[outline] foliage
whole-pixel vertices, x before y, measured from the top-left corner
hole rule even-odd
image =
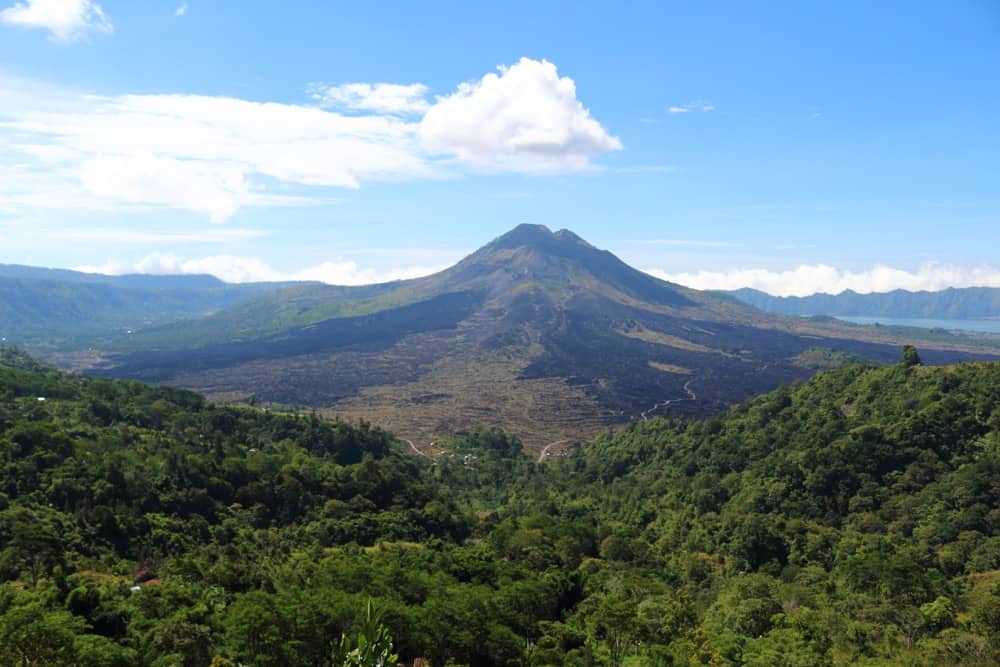
[[[398,664],[398,656],[392,652],[393,642],[388,630],[381,622],[381,612],[374,609],[373,601],[369,600],[367,606],[365,619],[356,637],[351,641],[346,634],[342,635],[340,643],[334,654],[334,664],[345,667],[384,667]]]
[[[900,362],[903,366],[910,367],[922,364],[921,360],[918,352],[914,346],[910,345],[905,345],[903,349]]]
[[[869,361],[860,355],[848,353],[844,351],[821,347],[813,347],[802,352],[794,358],[795,365],[812,370],[828,370],[852,363],[868,363]]]
[[[437,460],[407,455],[390,435],[372,427],[216,405],[191,392],[130,382],[94,380],[18,363],[0,372],[0,664],[104,665],[326,665],[411,663],[420,657],[433,665],[667,665],[997,664],[1000,646],[1000,364],[844,366],[763,396],[707,420],[653,419],[598,438],[558,465],[535,465],[516,439],[498,431],[476,431],[444,442]]]

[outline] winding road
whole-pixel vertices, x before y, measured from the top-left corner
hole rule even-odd
[[[537,463],[542,463],[548,454],[549,449],[555,446],[567,443],[569,441],[564,439],[547,444],[541,451],[538,459]]]
[[[412,450],[417,454],[426,457],[430,456],[417,448],[413,441],[405,438],[399,438],[404,442],[408,443]]]
[[[640,419],[647,422],[649,414],[658,410],[667,408],[670,404],[686,401],[693,401],[697,400],[697,395],[690,387],[691,383],[695,380],[692,378],[683,385],[684,390],[688,395],[687,397],[671,399],[660,403],[658,403],[640,414]]]

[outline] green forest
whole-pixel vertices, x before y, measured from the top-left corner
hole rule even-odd
[[[437,459],[413,456],[390,434],[371,425],[216,404],[185,390],[61,373],[10,347],[0,351],[0,666],[310,666],[376,664],[547,666],[730,665],[803,667],[817,665],[993,665],[1000,662],[1000,362],[925,367],[911,347],[894,366],[844,365],[702,420],[655,419],[603,434],[557,464],[537,465],[513,436],[492,429],[454,436]]]

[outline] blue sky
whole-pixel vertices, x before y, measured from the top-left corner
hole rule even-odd
[[[440,268],[522,221],[567,228],[645,270],[698,287],[757,286],[779,294],[1000,283],[1000,5],[994,0],[931,2],[382,3],[62,0],[0,0],[0,262],[122,271],[211,272],[230,280],[298,277],[352,283],[415,275]]]

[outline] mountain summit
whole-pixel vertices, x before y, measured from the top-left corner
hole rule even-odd
[[[682,306],[695,304],[681,293],[681,288],[652,277],[627,265],[610,252],[596,248],[571,231],[563,229],[553,233],[546,226],[522,224],[483,247],[443,274],[461,280],[477,275],[487,275],[501,272],[510,276],[513,283],[532,282],[542,289],[562,288],[577,291],[590,288],[605,292],[618,291],[619,295],[666,305]]]
[[[102,363],[91,372],[187,386],[221,400],[255,400],[289,406],[311,406],[329,415],[365,418],[426,445],[436,437],[480,426],[499,426],[521,435],[530,447],[582,436],[613,424],[661,413],[709,414],[751,395],[812,373],[802,360],[822,347],[821,358],[868,358],[894,362],[900,342],[861,329],[766,314],[729,298],[668,283],[628,266],[610,252],[596,248],[569,230],[552,231],[541,225],[519,225],[446,270],[423,278],[359,287],[306,284],[271,292],[201,319],[140,331],[109,346]],[[922,346],[925,359],[948,361],[974,356],[966,352],[938,352]]]

